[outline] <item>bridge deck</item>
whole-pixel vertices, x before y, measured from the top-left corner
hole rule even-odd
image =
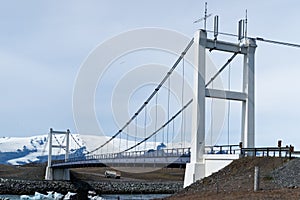
[[[172,149],[152,150],[125,152],[117,153],[113,153],[94,155],[88,155],[84,157],[69,158],[67,161],[62,160],[52,164],[52,168],[72,168],[94,166],[145,166],[164,167],[168,166],[177,167],[185,167],[186,163],[190,163],[190,148],[174,148]],[[224,150],[227,146],[206,147],[208,154],[235,154],[241,152],[232,148],[238,145],[228,145],[228,150]],[[217,148],[217,150],[214,149]]]
[[[75,158],[70,158],[67,162],[63,161],[58,162],[52,164],[52,167],[57,168],[74,168],[84,166],[107,166],[105,165],[113,166],[117,165],[118,166],[127,166],[131,165],[142,166],[166,166],[171,164],[178,166],[182,166],[189,162],[190,162],[190,148],[178,148],[174,149],[167,149],[155,151],[155,150],[139,151],[116,153],[103,154],[97,155],[89,155],[85,157]]]

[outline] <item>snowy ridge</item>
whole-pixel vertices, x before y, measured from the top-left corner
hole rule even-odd
[[[48,135],[38,135],[40,136],[22,137],[6,137],[0,138],[0,164],[8,164],[17,165],[35,162],[43,162],[47,160],[48,150]],[[65,143],[64,135],[56,135],[57,141],[53,137],[53,144],[60,145],[64,145]],[[73,139],[70,138],[70,145],[71,153],[75,153],[80,147],[75,143]],[[63,149],[53,149],[53,155],[63,155],[66,151]],[[77,133],[73,135],[78,144],[80,144],[84,148],[83,142]]]

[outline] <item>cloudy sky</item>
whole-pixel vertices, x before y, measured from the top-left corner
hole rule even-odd
[[[138,28],[155,27],[177,31],[191,38],[198,28],[202,28],[202,24],[192,24],[195,20],[203,16],[204,6],[204,1],[197,0],[185,1],[169,0],[161,1],[157,0],[147,1],[133,0],[123,1],[119,0],[101,1],[39,1],[35,0],[21,1],[13,0],[9,1],[1,1],[0,14],[0,89],[1,93],[0,104],[0,136],[26,136],[42,134],[46,133],[51,126],[57,129],[71,128],[72,132],[76,132],[72,108],[72,97],[75,81],[81,65],[92,50],[108,39],[123,32]],[[300,70],[298,59],[300,49],[258,42],[258,47],[256,53],[256,144],[259,146],[276,145],[278,139],[282,139],[284,144],[294,144],[300,148],[300,127],[298,123],[300,116],[300,82],[299,78]],[[220,32],[236,33],[237,21],[244,17],[246,8],[248,12],[248,32],[250,36],[300,44],[300,31],[298,23],[300,16],[298,9],[300,4],[297,0],[283,1],[279,0],[259,1],[241,1],[229,0],[225,1],[209,0],[208,5],[208,13],[218,14],[220,18]],[[208,21],[208,28],[212,29],[212,17]],[[223,59],[215,63],[225,63]],[[114,129],[112,122],[110,129]]]

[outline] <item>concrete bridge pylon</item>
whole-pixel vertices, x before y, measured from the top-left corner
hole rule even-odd
[[[206,115],[205,111],[206,109],[205,98],[212,98],[223,99],[233,101],[242,101],[241,140],[243,147],[248,148],[253,148],[255,145],[255,105],[254,96],[255,92],[254,83],[254,61],[256,45],[256,41],[253,39],[244,37],[239,39],[239,43],[232,43],[219,40],[215,37],[214,39],[208,39],[206,30],[200,30],[196,32],[194,37],[196,72],[194,76],[194,90],[195,98],[193,103],[192,126],[191,161],[187,163],[184,182],[184,188],[196,181],[208,176],[229,164],[233,160],[239,158],[238,155],[226,155],[222,156],[214,154],[205,154],[205,136],[206,126],[205,128]],[[226,90],[222,90],[207,88],[207,86],[212,80],[207,83],[205,79],[206,69],[206,50],[215,51],[219,51],[233,53],[229,63],[236,55],[240,55],[244,56],[243,69],[243,82],[242,91],[238,92]]]
[[[51,128],[50,127],[50,131],[48,134],[48,141],[49,149],[48,160],[48,164],[46,168],[45,180],[70,180],[70,173],[68,168],[53,168],[52,165],[52,149],[55,148],[64,148],[66,152],[65,155],[65,162],[67,162],[69,158],[69,139],[70,133],[69,129],[66,131],[55,131]],[[60,144],[56,145],[53,145],[53,134],[65,134],[66,136],[66,145],[64,146]]]

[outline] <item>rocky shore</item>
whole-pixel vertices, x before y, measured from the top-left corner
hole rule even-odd
[[[86,199],[87,193],[89,189],[89,185],[83,182],[76,182],[54,181],[42,181],[26,180],[22,180],[8,179],[0,178],[0,194],[8,194],[21,195],[28,194],[32,195],[36,192],[42,193],[43,194],[47,194],[48,191],[53,191],[58,192],[63,194],[67,194],[70,191],[78,194],[78,199]]]
[[[18,195],[25,194],[34,194],[36,191],[45,194],[49,191],[53,191],[65,194],[68,192],[72,192],[80,194],[80,199],[84,199],[87,195],[87,191],[94,191],[98,194],[151,194],[158,193],[171,194],[179,191],[184,185],[180,182],[156,182],[152,181],[142,182],[128,182],[124,181],[120,182],[109,181],[97,182],[70,181],[44,181],[24,180],[8,179],[0,178],[0,194],[14,194]]]
[[[181,182],[160,182],[149,181],[145,182],[88,182],[88,183],[94,191],[98,194],[172,194],[176,192],[177,192],[183,188],[183,183]]]

